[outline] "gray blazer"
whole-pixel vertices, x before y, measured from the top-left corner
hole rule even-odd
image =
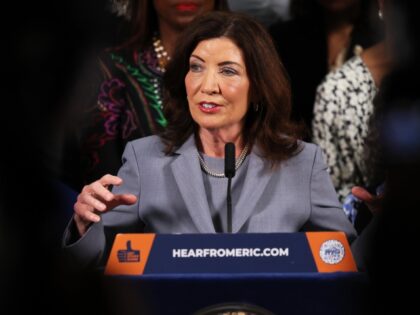
[[[163,145],[159,137],[151,136],[128,143],[123,154],[123,165],[117,175],[123,179],[123,185],[112,190],[116,193],[132,193],[138,196],[138,202],[130,206],[120,206],[102,215],[100,222],[92,225],[83,237],[72,243],[74,229],[71,222],[64,235],[64,251],[83,265],[98,261],[110,248],[116,233],[139,232],[168,233],[215,233],[203,181],[202,173],[197,155],[197,149],[192,135],[172,156],[167,156],[162,152]],[[260,157],[257,149],[250,153],[248,169],[238,202],[233,205],[233,233],[256,233],[313,231],[328,230],[345,232],[351,242],[356,236],[356,232],[344,213],[338,200],[320,150],[316,145],[302,142],[302,152],[284,162],[275,170],[270,169],[267,161]]]

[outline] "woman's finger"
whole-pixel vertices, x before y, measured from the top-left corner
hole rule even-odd
[[[90,185],[91,192],[95,197],[96,198],[107,202],[111,201],[114,197],[114,195],[98,181],[96,181]]]
[[[77,202],[74,206],[74,211],[83,221],[92,222],[98,222],[100,221],[100,217],[92,212],[95,210],[89,205],[79,202]]]
[[[85,217],[88,221],[95,222],[95,223],[100,221],[100,216],[97,215],[92,212],[85,212]]]
[[[122,181],[122,179],[116,176],[110,175],[111,174],[107,174],[97,181],[102,185],[102,186],[107,187],[110,185],[114,185],[117,186],[121,185]]]
[[[135,195],[131,194],[121,194],[119,195],[115,195],[114,198],[118,206],[119,205],[129,205],[133,204],[137,202],[137,198]]]
[[[107,205],[100,201],[96,195],[88,193],[85,193],[80,196],[80,201],[85,204],[90,206],[95,209],[102,212],[107,210]]]

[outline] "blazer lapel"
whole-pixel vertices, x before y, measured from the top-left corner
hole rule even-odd
[[[233,203],[233,232],[237,233],[245,223],[250,216],[254,211],[259,200],[263,194],[268,183],[273,173],[267,166],[263,159],[259,156],[253,150],[250,154],[249,158],[250,158],[246,175],[240,197],[236,205]]]
[[[198,230],[202,233],[215,233],[215,231],[209,208],[199,161],[197,157],[197,151],[193,135],[176,151],[179,155],[171,165],[172,171],[181,194],[188,210]]]

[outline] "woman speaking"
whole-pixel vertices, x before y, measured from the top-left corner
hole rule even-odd
[[[211,12],[195,20],[183,34],[167,71],[165,81],[166,96],[165,109],[168,125],[163,134],[129,142],[123,155],[123,164],[117,176],[107,175],[83,188],[74,207],[74,217],[65,233],[65,251],[81,264],[98,263],[112,244],[115,233],[140,232],[165,233],[214,233],[227,231],[226,198],[227,179],[224,175],[224,151],[226,142],[235,143],[236,174],[232,181],[233,233],[295,232],[313,230],[337,230],[345,232],[350,241],[357,235],[341,208],[318,147],[298,140],[297,128],[289,121],[290,109],[290,89],[283,68],[267,32],[257,22],[243,15],[219,12]],[[108,188],[113,185],[112,193]]]

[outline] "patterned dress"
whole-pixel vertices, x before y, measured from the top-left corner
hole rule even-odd
[[[330,173],[340,201],[343,202],[346,196],[351,192],[351,188],[355,185],[368,185],[367,181],[364,163],[364,144],[368,131],[368,121],[373,111],[373,100],[378,91],[371,74],[361,58],[357,56],[349,60],[341,67],[327,75],[317,89],[314,111],[313,132],[313,141],[319,145],[323,150]]]
[[[162,112],[162,73],[158,68],[158,62],[154,49],[151,47],[140,52],[134,51],[108,50],[98,59],[97,76],[91,90],[92,94],[88,105],[84,107],[84,122],[80,133],[79,152],[78,180],[76,180],[79,189],[82,185],[98,179],[108,173],[115,175],[122,164],[121,159],[126,143],[131,140],[159,133],[168,124]]]

